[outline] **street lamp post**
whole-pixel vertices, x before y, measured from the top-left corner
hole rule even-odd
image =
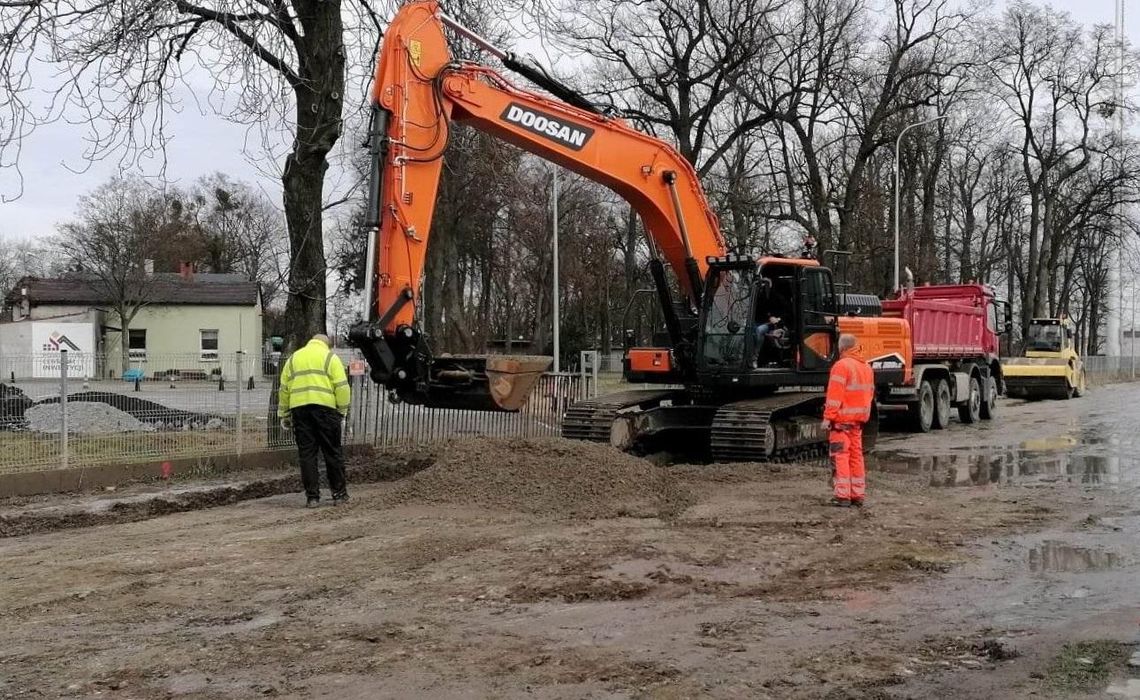
[[[560,300],[559,277],[559,219],[558,197],[559,193],[558,166],[553,168],[552,197],[553,271],[552,309],[553,321],[553,339],[554,369],[555,373],[560,372]]]
[[[894,207],[894,291],[900,290],[900,237],[899,233],[900,203],[900,170],[899,166],[901,139],[910,129],[948,118],[948,114],[911,124],[901,130],[896,140],[894,171],[895,180]]]

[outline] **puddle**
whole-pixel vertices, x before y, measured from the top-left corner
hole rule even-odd
[[[1078,451],[1082,445],[1075,441],[1066,449],[1042,449],[1032,441],[1016,447],[992,449],[985,451],[977,447],[952,448],[948,454],[920,455],[897,451],[878,451],[874,453],[873,468],[884,472],[929,475],[929,485],[937,487],[976,486],[1062,481],[1087,485],[1111,485],[1132,482],[1139,471],[1137,458],[1112,455],[1086,454]]]
[[[1036,573],[1061,572],[1082,572],[1103,570],[1115,567],[1119,564],[1119,556],[1113,553],[1052,541],[1048,541],[1030,551],[1028,559],[1030,571]]]

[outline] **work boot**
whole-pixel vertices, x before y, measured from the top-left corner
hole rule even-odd
[[[829,502],[829,505],[833,506],[846,508],[851,506],[852,504],[851,500],[847,499],[832,498]]]
[[[315,508],[319,507],[320,503],[320,498],[307,498],[306,508]]]
[[[348,502],[349,498],[348,493],[341,493],[333,496],[333,505],[338,506],[342,505]]]
[[[864,507],[864,499],[852,499],[851,504],[853,507],[860,508]]]

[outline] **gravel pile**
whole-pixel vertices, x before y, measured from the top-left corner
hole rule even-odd
[[[162,404],[128,395],[108,392],[99,392],[90,391],[69,394],[69,402],[103,403],[128,414],[157,430],[219,430],[227,427],[225,421],[219,417],[170,408]],[[44,405],[58,403],[58,397],[52,397],[39,402]]]
[[[69,433],[101,434],[112,433],[154,431],[153,426],[148,425],[127,413],[104,403],[92,402],[68,402],[68,425]],[[59,433],[61,428],[61,411],[58,403],[45,403],[30,407],[23,413],[28,429],[38,432],[49,433]]]
[[[691,503],[691,497],[666,470],[605,445],[557,439],[505,439],[473,438],[447,442],[434,450],[434,464],[406,479],[391,494],[396,503],[424,503],[475,506],[572,518],[641,517],[667,517],[677,514]]]

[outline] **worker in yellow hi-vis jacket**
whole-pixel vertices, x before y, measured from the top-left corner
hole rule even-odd
[[[326,335],[318,334],[285,361],[281,374],[278,401],[278,416],[284,429],[293,431],[298,451],[303,484],[309,508],[318,506],[320,501],[318,452],[323,454],[334,506],[348,501],[345,478],[342,432],[343,422],[350,406],[351,392],[343,364],[331,349],[331,341]]]

